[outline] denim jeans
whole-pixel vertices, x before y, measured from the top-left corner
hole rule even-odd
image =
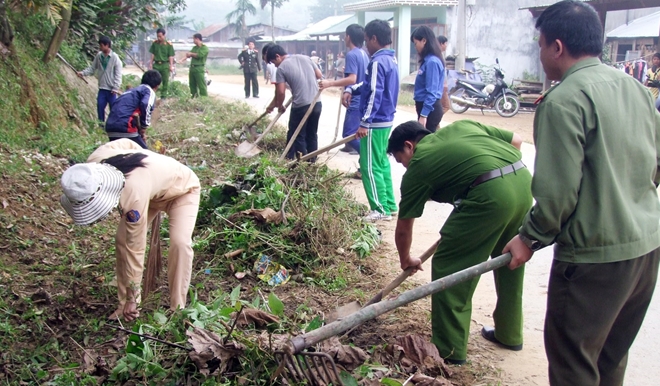
[[[109,90],[99,89],[97,96],[97,108],[98,118],[100,122],[105,122],[105,112],[106,106],[110,105],[110,109],[112,109],[112,105],[116,99],[117,96]]]

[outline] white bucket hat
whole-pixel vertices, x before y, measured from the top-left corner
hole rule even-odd
[[[118,204],[125,181],[123,173],[109,164],[89,163],[75,165],[66,170],[61,177],[61,185],[64,192],[60,200],[61,204],[77,225],[90,225],[106,217]]]

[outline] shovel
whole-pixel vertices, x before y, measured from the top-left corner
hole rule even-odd
[[[255,141],[253,144],[248,141],[244,141],[235,148],[235,154],[240,157],[249,158],[254,156],[260,153],[262,151],[256,146],[274,126],[277,121],[283,114],[292,102],[292,98],[291,97],[284,107],[286,107],[284,111],[279,112],[275,118],[264,131]]]
[[[340,378],[333,360],[330,356],[325,353],[302,351],[324,340],[362,324],[392,310],[476,277],[490,271],[504,267],[512,260],[511,254],[507,253],[500,256],[404,292],[394,299],[382,301],[368,306],[345,318],[326,325],[310,332],[291,338],[281,351],[276,351],[275,355],[280,365],[276,374],[287,377],[287,375],[297,381],[311,380],[311,384],[328,384],[327,378],[333,385],[344,385]],[[323,378],[324,383],[318,382],[318,378]]]
[[[413,273],[413,268],[409,267],[398,275],[397,277],[363,306],[362,307],[357,300],[339,307],[333,312],[330,315],[326,320],[329,323],[334,322],[336,320],[340,320],[368,306],[379,302],[408,278]],[[431,256],[434,254],[440,242],[439,238],[435,243],[428,248],[419,258],[422,264]]]
[[[258,118],[248,125],[244,125],[242,128],[242,131],[249,135],[250,139],[254,139],[256,136],[256,131],[254,127],[261,119],[267,115],[268,115],[268,112],[265,112],[258,117]]]
[[[295,131],[289,141],[283,153],[279,158],[279,160],[283,160],[286,156],[288,152],[291,148],[302,128],[305,124],[308,118],[311,114],[322,92],[322,89],[319,89],[314,99],[310,105],[307,111],[303,117]]]

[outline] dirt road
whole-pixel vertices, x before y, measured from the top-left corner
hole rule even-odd
[[[490,351],[491,357],[497,357],[501,360],[494,365],[503,371],[504,384],[524,386],[547,385],[547,363],[543,346],[543,323],[545,311],[548,275],[552,258],[551,247],[538,252],[526,267],[524,303],[525,316],[524,331],[524,350],[519,352],[502,350],[487,342],[479,342],[479,347]],[[652,303],[641,331],[630,353],[625,384],[647,386],[656,385],[660,377],[660,367],[656,364],[660,347],[660,301],[657,295]],[[470,112],[460,115],[449,113],[443,118],[443,124],[462,119],[473,119],[483,123],[511,130],[520,133],[527,143],[523,144],[523,161],[533,170],[534,148],[531,144],[532,136],[533,113],[522,113],[512,118],[502,118],[493,113]],[[274,87],[263,83],[260,78],[260,98],[244,99],[242,76],[212,76],[213,81],[209,88],[209,93],[225,98],[245,101],[259,112],[263,111],[272,98]],[[414,255],[422,253],[438,236],[438,232],[453,207],[449,206],[428,201],[423,216],[415,221]],[[492,275],[488,273],[480,282],[473,300],[473,329],[479,329],[483,325],[492,325],[491,313],[495,304],[495,294]],[[339,104],[338,92],[324,92],[322,96],[323,110],[319,130],[319,146],[325,146],[333,140]],[[338,151],[333,151],[325,159],[331,167],[348,172],[356,171],[358,158]],[[393,244],[395,221],[377,223],[384,235],[384,242]],[[412,108],[402,106],[396,114],[395,125],[417,118]],[[399,195],[398,187],[405,169],[391,158],[393,179],[397,200]],[[348,185],[358,200],[367,203],[360,180],[352,180]],[[430,260],[425,266],[425,271],[417,274],[413,279],[420,283],[430,281]],[[382,262],[392,267],[398,267],[398,256],[394,252]],[[482,353],[469,351],[467,360],[477,360]],[[280,123],[289,119],[285,115]],[[482,339],[477,336],[472,335],[472,339]]]

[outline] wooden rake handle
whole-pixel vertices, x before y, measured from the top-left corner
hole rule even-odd
[[[314,99],[299,124],[288,143],[284,151],[278,160],[283,160],[286,156],[286,155],[293,145],[294,142],[302,128],[311,114],[322,92],[320,88]]]
[[[408,278],[412,274],[413,268],[409,267],[398,275],[395,279],[382,290],[377,294],[362,307],[363,308],[375,303],[379,302]],[[423,254],[419,256],[422,264],[431,256],[434,254],[441,240],[442,239],[438,239],[435,243],[428,248]]]
[[[274,127],[276,123],[279,119],[284,113],[284,111],[280,112],[278,112],[278,113],[274,119],[267,127],[262,133],[255,141],[253,144],[253,146],[250,150],[257,146],[257,145]],[[293,98],[292,96],[285,105],[285,109],[286,109],[291,105]]]
[[[345,144],[355,139],[356,139],[356,134],[352,134],[354,135],[349,136],[322,148],[315,151],[307,154],[298,159],[290,162],[287,166],[290,167],[299,162],[305,161],[335,148],[343,144]]]

